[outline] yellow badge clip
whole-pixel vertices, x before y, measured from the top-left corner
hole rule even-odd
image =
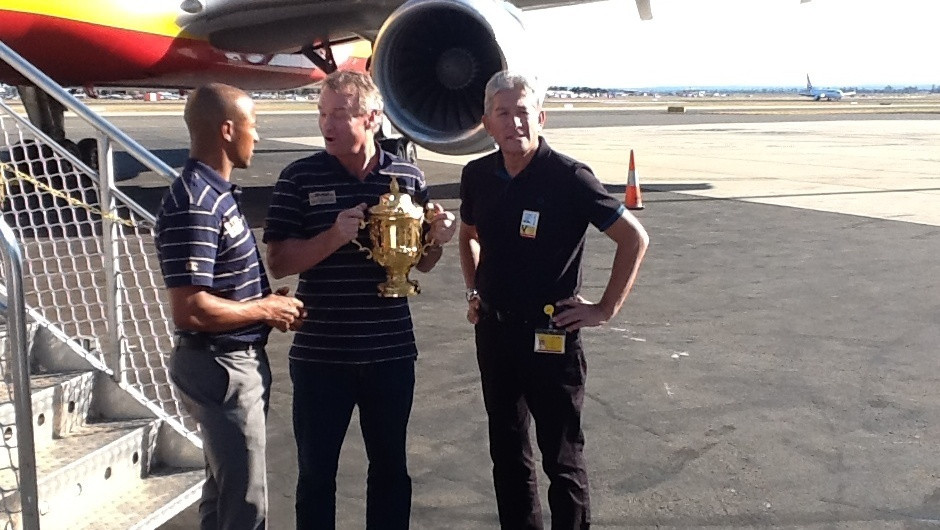
[[[538,353],[557,354],[565,354],[565,337],[566,335],[564,330],[555,329],[552,321],[552,317],[554,312],[554,305],[548,304],[543,307],[543,311],[549,318],[548,329],[535,329],[535,336],[534,351]]]

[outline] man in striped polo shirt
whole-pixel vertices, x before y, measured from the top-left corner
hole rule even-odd
[[[229,181],[232,169],[248,167],[257,137],[253,102],[247,94],[229,85],[211,84],[199,88],[189,97],[184,115],[191,139],[190,156],[181,175],[170,187],[160,206],[155,233],[156,245],[177,331],[176,347],[170,361],[170,376],[187,409],[201,426],[208,474],[199,508],[202,530],[265,529],[267,504],[265,453],[265,421],[272,375],[264,347],[272,326],[286,332],[302,322],[303,304],[283,290],[273,295],[252,233],[236,202],[240,189]]]
[[[294,384],[293,417],[299,469],[296,503],[297,529],[331,529],[335,527],[335,480],[340,452],[353,409],[357,406],[369,463],[367,485],[366,528],[403,529],[410,525],[411,483],[406,464],[406,429],[412,405],[417,351],[407,298],[379,298],[376,286],[387,278],[384,269],[356,249],[354,238],[369,246],[368,235],[358,229],[367,207],[377,204],[380,196],[388,192],[392,178],[421,205],[429,200],[423,174],[417,167],[379,149],[374,138],[383,117],[381,95],[367,74],[337,71],[324,81],[319,103],[319,125],[327,149],[285,167],[275,187],[264,233],[270,270],[276,278],[300,273],[297,292],[308,312],[290,350],[290,372]],[[453,215],[433,204],[434,215],[428,235],[434,245],[415,267],[425,273],[440,259],[443,244],[451,239],[456,229]]]

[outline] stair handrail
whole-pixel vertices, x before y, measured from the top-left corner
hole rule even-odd
[[[22,255],[13,231],[5,221],[0,217],[0,258],[3,262],[4,277],[6,284],[6,299],[3,309],[6,315],[10,348],[7,365],[12,367],[13,385],[13,401],[17,422],[16,429],[19,479],[20,503],[22,526],[25,530],[39,530],[38,485],[32,417],[32,412],[27,342],[25,301],[23,283],[23,264]]]
[[[0,58],[6,62],[21,74],[105,136],[109,137],[145,166],[164,178],[171,182],[179,175],[176,171],[119,129],[96,114],[78,99],[30,63],[0,40]]]
[[[155,217],[117,188],[114,181],[113,151],[116,144],[144,166],[171,184],[179,173],[99,115],[0,40],[0,61],[7,63],[29,81],[71,111],[95,130],[98,144],[98,172],[93,170],[65,149],[53,148],[57,155],[90,176],[98,187],[102,218],[102,226],[105,285],[107,320],[114,323],[109,330],[111,344],[115,345],[115,351],[104,353],[108,371],[113,380],[124,386],[128,383],[125,378],[123,363],[128,355],[125,341],[121,340],[123,322],[120,290],[123,286],[117,253],[116,238],[121,230],[119,220],[110,215],[115,209],[115,200],[119,200],[142,219],[141,227],[152,230],[155,223]],[[168,415],[169,424],[199,447],[201,443],[193,425],[186,425],[177,398],[172,399],[177,403],[175,412],[158,410],[159,408],[141,393],[139,387],[124,389],[144,400],[142,403],[162,417]],[[48,143],[54,143],[46,134],[29,124],[34,135]],[[13,113],[15,120],[22,123],[23,118]]]
[[[98,182],[101,192],[101,202],[109,211],[113,206],[113,199],[125,196],[116,187],[114,178],[113,145],[117,144],[145,166],[169,182],[173,181],[179,176],[176,171],[108,121],[102,118],[74,96],[0,40],[0,58],[46,93],[95,129],[98,146],[99,176]],[[111,217],[105,216],[103,220],[108,285],[106,292],[109,318],[114,324],[111,330],[111,339],[118,349],[109,355],[108,365],[112,369],[115,380],[120,382],[121,374],[120,367],[123,351],[119,340],[121,331],[121,303],[117,298],[117,287],[115,280],[119,272],[116,238],[117,227]],[[154,223],[154,217],[148,212],[147,221]]]

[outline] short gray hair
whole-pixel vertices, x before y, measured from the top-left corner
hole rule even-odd
[[[381,112],[385,109],[383,99],[378,89],[369,75],[365,73],[352,71],[335,71],[327,76],[323,81],[322,86],[330,89],[339,94],[355,93],[357,109],[350,109],[356,111],[361,115],[366,114],[373,110]]]
[[[536,79],[521,73],[505,70],[498,72],[492,76],[486,85],[485,89],[484,108],[484,114],[489,114],[492,109],[492,105],[493,99],[498,92],[505,90],[511,90],[519,88],[525,89],[527,100],[531,102],[536,109],[541,109],[543,98],[543,94],[538,88],[538,84]]]

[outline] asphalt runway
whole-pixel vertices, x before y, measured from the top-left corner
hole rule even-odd
[[[769,115],[608,110],[550,111],[546,137],[554,147],[587,161],[614,193],[623,194],[629,149],[635,150],[646,210],[635,212],[650,233],[651,245],[633,292],[613,323],[584,333],[588,362],[588,393],[584,412],[595,528],[691,527],[916,528],[940,526],[940,396],[936,393],[940,328],[940,207],[940,113]],[[414,485],[413,529],[484,529],[497,527],[487,448],[485,416],[454,244],[430,274],[414,273],[424,291],[411,300],[420,352],[415,401],[410,427],[409,462]],[[315,115],[307,113],[260,114],[261,138],[252,168],[235,174],[252,227],[260,228],[279,169],[318,146]],[[296,455],[291,430],[291,392],[286,359],[290,335],[275,333],[269,348],[276,375],[269,424],[270,525],[274,529],[292,528]],[[366,460],[355,419],[344,447],[337,484],[338,528],[363,528]],[[177,168],[186,157],[185,132],[179,115],[114,117],[113,122]],[[420,153],[434,197],[450,209],[458,208],[457,185],[462,159]],[[606,282],[614,246],[592,228],[585,253],[584,296],[597,300]],[[166,185],[119,156],[120,187],[154,209]],[[196,509],[190,508],[165,525],[165,529],[196,528]]]

